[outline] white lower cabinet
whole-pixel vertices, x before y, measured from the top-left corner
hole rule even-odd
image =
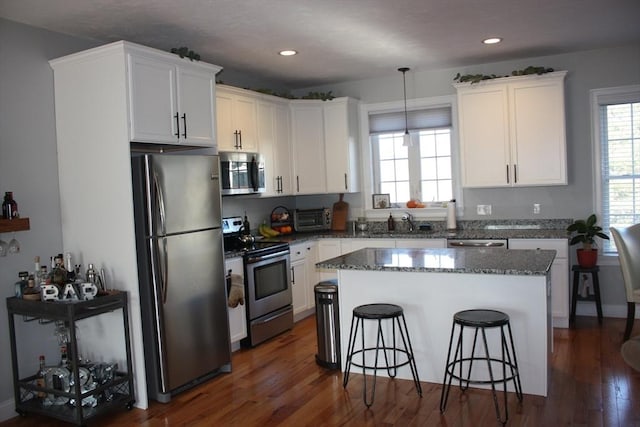
[[[239,348],[239,341],[247,336],[246,308],[244,304],[242,305],[238,304],[235,308],[228,307],[229,330],[230,334],[230,340],[233,348]],[[237,274],[243,276],[243,260],[240,256],[233,258],[225,259],[225,274],[229,274],[230,269],[232,274]]]
[[[341,243],[341,239],[321,239],[318,243],[318,262],[319,262],[342,255]],[[328,269],[317,269],[319,276],[319,281],[324,281],[337,279],[337,274],[336,270]]]
[[[313,309],[315,305],[314,292],[314,287],[318,280],[318,276],[315,265],[317,261],[317,241],[312,241],[290,245],[291,271],[291,280],[294,318],[295,322],[313,313]]]
[[[568,242],[566,239],[509,239],[508,244],[509,249],[547,249],[556,251],[556,256],[551,268],[551,288],[553,327],[567,328],[569,324],[570,305],[569,286],[569,275]]]

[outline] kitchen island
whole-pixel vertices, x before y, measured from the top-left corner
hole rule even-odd
[[[317,267],[337,270],[342,364],[346,359],[346,351],[353,308],[361,304],[376,303],[393,303],[403,307],[412,343],[420,380],[440,384],[443,379],[453,315],[457,311],[476,308],[495,309],[507,313],[510,317],[524,394],[547,396],[548,367],[552,345],[550,270],[555,254],[552,250],[467,249],[420,249],[366,248],[317,263]],[[397,378],[412,379],[410,369],[406,366],[399,370]],[[490,333],[489,344],[493,351],[499,351],[499,341],[490,339],[496,334]],[[375,340],[372,330],[371,335],[370,340]]]

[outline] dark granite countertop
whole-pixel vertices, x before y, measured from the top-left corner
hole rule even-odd
[[[548,272],[555,257],[556,251],[550,250],[515,250],[494,248],[432,249],[370,248],[366,248],[317,263],[316,267],[331,269],[377,271],[418,272],[431,272],[477,274],[524,275],[544,275]]]
[[[495,230],[481,229],[466,229],[453,231],[445,230],[402,232],[328,232],[306,233],[297,233],[275,239],[279,241],[286,241],[293,243],[310,239],[327,238],[361,238],[382,239],[386,238],[399,239],[512,239],[516,238],[533,239],[569,239],[565,229],[499,229]]]
[[[348,238],[367,239],[518,239],[568,239],[566,227],[572,221],[567,219],[559,219],[557,220],[543,220],[539,221],[525,220],[462,221],[458,223],[460,228],[456,230],[446,230],[443,225],[437,222],[428,223],[434,227],[430,231],[417,230],[410,232],[405,229],[406,225],[401,223],[397,225],[398,230],[391,232],[386,231],[386,224],[371,223],[371,231],[348,231],[344,232],[324,231],[289,234],[262,240],[269,241],[286,242],[290,244],[302,243],[310,240],[335,238],[342,239]],[[225,252],[226,259],[242,255],[242,251]]]

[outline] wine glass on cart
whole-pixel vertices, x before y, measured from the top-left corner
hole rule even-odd
[[[14,254],[19,253],[20,251],[20,245],[19,241],[15,238],[15,233],[14,233],[8,245],[8,252]]]
[[[0,238],[0,257],[2,257],[6,256],[9,250],[9,244],[5,241]]]

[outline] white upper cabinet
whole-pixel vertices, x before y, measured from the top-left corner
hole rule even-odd
[[[337,98],[330,101],[308,100],[291,101],[291,110],[292,144],[294,156],[294,194],[342,193],[359,191],[358,120],[358,105],[356,100],[347,98]]]
[[[217,125],[218,146],[220,151],[233,151],[258,152],[258,144],[257,103],[258,93],[254,98],[250,91],[235,88],[228,86],[219,85],[216,94],[217,113],[216,117]]]
[[[158,54],[152,50],[133,48],[127,51],[129,95],[129,110],[130,140],[135,142],[176,144],[215,147],[215,75],[221,68],[202,63],[195,63],[181,58]]]
[[[260,152],[265,157],[265,191],[261,196],[280,196],[292,194],[292,178],[289,115],[288,101],[260,100],[257,104],[257,112],[258,132]]]
[[[327,192],[326,181],[323,107],[320,101],[292,101],[291,110],[292,144],[294,156],[294,194],[318,194]]]
[[[324,114],[324,132],[326,164],[327,193],[350,193],[359,191],[358,108],[357,102],[349,98],[338,98],[323,104]]]
[[[564,80],[566,71],[540,75],[511,77],[484,81],[476,84],[463,83],[453,85],[457,88],[463,187],[498,187],[567,185]]]

